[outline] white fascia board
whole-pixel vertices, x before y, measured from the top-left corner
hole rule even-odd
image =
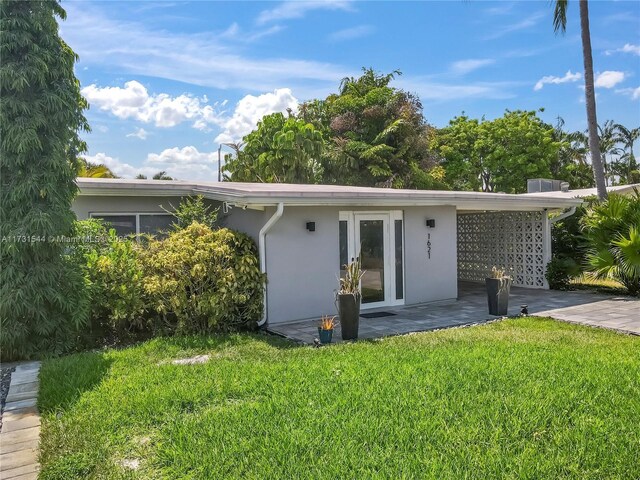
[[[219,188],[184,182],[140,181],[125,180],[120,182],[78,179],[79,195],[110,196],[177,196],[202,195],[206,198],[241,206],[262,208],[283,203],[287,206],[377,206],[393,207],[414,206],[454,206],[459,210],[477,211],[498,210],[514,211],[570,208],[581,204],[582,200],[574,198],[553,198],[528,195],[511,195],[474,192],[434,192],[418,191],[409,193],[400,191],[396,193],[386,194],[359,192],[307,192],[301,191],[268,193],[243,191],[241,189]]]

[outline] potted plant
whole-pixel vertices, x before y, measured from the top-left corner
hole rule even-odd
[[[344,277],[340,278],[340,288],[336,295],[343,340],[354,340],[358,338],[361,298],[360,281],[364,273],[361,269],[360,257],[356,260],[345,266],[346,271]]]
[[[485,279],[487,289],[489,313],[496,316],[503,316],[508,314],[508,303],[511,284],[512,280],[510,276],[505,275],[505,269],[499,269],[494,266],[490,272],[490,276]]]
[[[322,344],[327,344],[331,343],[334,329],[337,323],[335,316],[331,317],[328,315],[325,316],[323,315],[320,321],[318,328],[319,339]]]

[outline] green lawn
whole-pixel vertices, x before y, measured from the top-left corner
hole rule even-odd
[[[39,403],[42,413],[41,478],[260,479],[478,478],[563,478],[640,478],[640,338],[543,319],[528,318],[502,321],[483,326],[419,334],[317,349],[297,346],[263,335],[234,335],[221,337],[156,339],[128,349],[75,355],[43,363]],[[212,360],[202,365],[172,365],[165,361],[210,352]]]

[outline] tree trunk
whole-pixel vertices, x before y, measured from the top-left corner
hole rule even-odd
[[[580,12],[581,32],[583,51],[584,72],[585,80],[585,96],[588,126],[589,146],[593,171],[599,199],[602,201],[606,199],[607,195],[604,171],[599,142],[596,111],[595,93],[592,52],[590,37],[588,6],[588,0],[579,0]]]

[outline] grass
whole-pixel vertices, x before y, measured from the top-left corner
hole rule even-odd
[[[600,293],[620,295],[630,295],[624,285],[614,279],[605,278],[601,279],[594,278],[583,274],[569,281],[573,288],[580,290],[584,290],[595,291]]]
[[[48,479],[100,478],[199,479],[476,478],[593,478],[640,478],[640,338],[544,319],[523,317],[466,329],[456,329],[319,348],[294,346],[280,339],[258,335],[157,339],[126,349],[76,355],[44,362],[41,371],[39,405],[42,413],[41,478]],[[172,365],[166,361],[209,352],[211,360],[201,365]],[[137,470],[126,466],[139,462]]]

